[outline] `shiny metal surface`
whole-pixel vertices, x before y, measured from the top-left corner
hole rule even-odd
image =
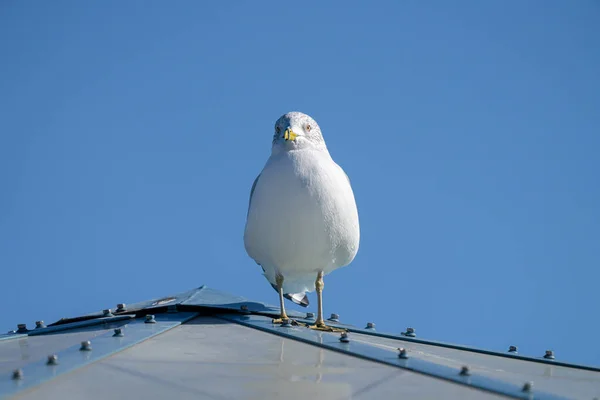
[[[21,394],[17,399],[64,399],[66,394],[73,399],[130,399],[134,398],[153,399],[262,399],[283,398],[287,400],[320,398],[325,399],[367,399],[390,398],[432,399],[436,398],[455,399],[485,399],[504,398],[489,393],[350,356],[210,317],[199,317],[187,323],[128,349]]]
[[[461,367],[456,368],[432,361],[410,356],[398,351],[399,349],[381,346],[374,346],[363,341],[350,339],[346,342],[340,342],[339,334],[335,334],[317,331],[303,327],[285,327],[272,324],[270,319],[261,316],[249,315],[245,316],[228,314],[220,317],[252,328],[302,341],[314,345],[399,368],[409,370],[440,379],[447,380],[459,384],[515,398],[529,398],[529,393],[523,393],[523,384],[514,384],[481,374],[473,373],[467,375],[461,374]],[[553,399],[564,398],[552,393],[534,390],[536,399]]]
[[[10,340],[0,342],[0,376],[8,376],[10,372],[16,369],[21,368],[30,363],[41,361],[46,359],[49,354],[54,354],[75,345],[79,345],[82,341],[87,340],[93,341],[95,337],[105,334],[110,328],[100,326],[96,328],[84,328],[77,331],[41,336],[30,337],[26,335]]]
[[[327,398],[378,398],[384,396],[419,398],[494,398],[498,395],[525,399],[600,398],[600,368],[566,363],[559,360],[526,357],[512,353],[491,351],[412,337],[391,335],[329,321],[332,325],[345,328],[350,332],[346,338],[297,326],[283,327],[272,324],[270,316],[280,315],[277,307],[249,300],[202,286],[187,292],[129,305],[126,313],[104,319],[101,312],[62,320],[50,327],[29,330],[25,335],[14,333],[0,335],[0,397],[15,394],[24,398],[97,398],[113,397],[120,398],[257,398],[323,396]],[[213,317],[198,318],[182,327],[178,325],[199,313]],[[91,350],[81,351],[82,342],[90,340]],[[57,354],[57,363],[48,363],[49,354]],[[302,313],[289,314],[301,321],[306,315]],[[113,328],[122,326],[121,334],[114,334]],[[171,331],[145,342],[140,342],[167,331]],[[156,312],[156,320],[144,315]],[[139,312],[136,320],[131,312]]]
[[[402,341],[415,344],[420,344],[451,349],[456,350],[512,359],[518,359],[526,361],[556,366],[557,365],[566,367],[598,372],[600,372],[600,367],[595,366],[578,364],[566,362],[555,358],[552,350],[548,350],[546,356],[542,357],[534,357],[518,354],[516,346],[510,346],[509,351],[503,352],[477,348],[456,344],[442,342],[420,338],[412,337],[403,332],[401,335],[396,335],[378,332],[368,329],[361,329],[350,326],[345,326],[349,331],[377,337]]]
[[[57,333],[17,339],[0,343],[0,359],[4,360],[7,356],[7,362],[2,364],[0,379],[0,398],[14,395],[21,391],[34,387],[68,372],[75,370],[125,349],[177,326],[191,318],[196,317],[196,313],[157,314],[155,323],[149,324],[145,322],[145,318],[127,319],[113,323],[81,328],[71,331],[62,331]],[[17,380],[12,379],[12,372],[18,368],[22,370],[22,378]],[[81,351],[83,341],[90,341],[91,350]],[[123,336],[114,336],[114,330],[118,326],[123,332]],[[56,355],[51,364],[48,355]]]
[[[141,310],[151,310],[160,308],[173,307],[171,308],[181,307],[188,311],[202,309],[215,309],[240,311],[243,306],[245,311],[250,312],[276,316],[280,313],[279,308],[275,306],[259,302],[252,301],[240,296],[234,295],[202,285],[202,286],[188,291],[127,305],[125,309],[116,309],[115,313],[124,312],[130,313]],[[289,310],[288,315],[295,318],[301,318],[306,315],[293,310]],[[102,310],[85,315],[88,317],[101,317],[103,314]]]
[[[25,337],[28,335],[24,334],[8,333],[6,334],[1,334],[0,337],[0,341],[12,340],[21,337]]]
[[[92,326],[104,325],[106,326],[117,323],[121,321],[126,321],[135,317],[132,315],[124,315],[118,316],[105,317],[82,321],[40,328],[35,329],[28,332],[29,336],[45,335],[46,334],[69,330],[87,327]]]
[[[472,373],[480,374],[485,376],[520,385],[527,381],[534,381],[534,389],[553,393],[570,398],[587,399],[600,398],[600,372],[543,363],[532,362],[517,358],[505,357],[499,357],[467,351],[429,345],[407,341],[390,339],[353,332],[352,336],[353,340],[368,344],[374,345],[392,352],[399,347],[407,349],[409,356],[417,359],[429,361],[450,367],[457,368],[468,365]]]

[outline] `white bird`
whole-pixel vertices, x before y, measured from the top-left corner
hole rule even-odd
[[[360,236],[358,212],[350,180],[341,167],[334,162],[329,153],[318,124],[308,115],[298,112],[290,112],[280,117],[275,124],[271,154],[263,169],[252,185],[244,235],[245,250],[262,268],[265,277],[279,293],[281,320],[287,319],[284,304],[284,297],[304,306],[308,305],[306,293],[316,289],[318,304],[317,322],[311,328],[331,329],[324,324],[322,302],[323,276],[352,262],[358,252]]]

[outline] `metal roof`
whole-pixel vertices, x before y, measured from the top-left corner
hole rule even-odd
[[[316,395],[329,399],[397,397],[424,398],[484,398],[555,399],[573,398],[590,399],[600,396],[600,369],[548,359],[526,357],[510,352],[496,352],[411,337],[411,333],[400,335],[379,333],[372,329],[361,329],[329,320],[330,324],[347,330],[344,334],[311,330],[302,325],[311,321],[311,315],[292,313],[299,324],[287,326],[273,324],[271,318],[278,315],[278,308],[249,300],[202,286],[187,292],[121,307],[113,312],[109,310],[61,320],[51,325],[30,330],[23,328],[0,336],[0,398],[36,399],[73,398],[158,398],[259,399],[281,397],[293,399]]]

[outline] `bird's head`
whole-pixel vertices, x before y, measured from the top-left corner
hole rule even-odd
[[[283,151],[296,150],[306,148],[326,148],[325,142],[322,135],[320,128],[314,119],[307,115],[300,112],[289,112],[279,118],[275,123],[273,141],[273,151]]]

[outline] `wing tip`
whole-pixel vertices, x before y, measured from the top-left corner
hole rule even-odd
[[[303,307],[308,307],[310,303],[308,297],[305,292],[302,292],[293,294],[288,293],[284,293],[284,298],[288,299],[294,303]],[[275,291],[279,291],[278,290],[276,285],[271,283],[271,285]]]
[[[284,294],[284,298],[285,297],[290,300],[296,304],[301,306],[304,307],[308,307],[309,305],[309,301],[308,296],[304,293],[297,293],[295,294]]]

